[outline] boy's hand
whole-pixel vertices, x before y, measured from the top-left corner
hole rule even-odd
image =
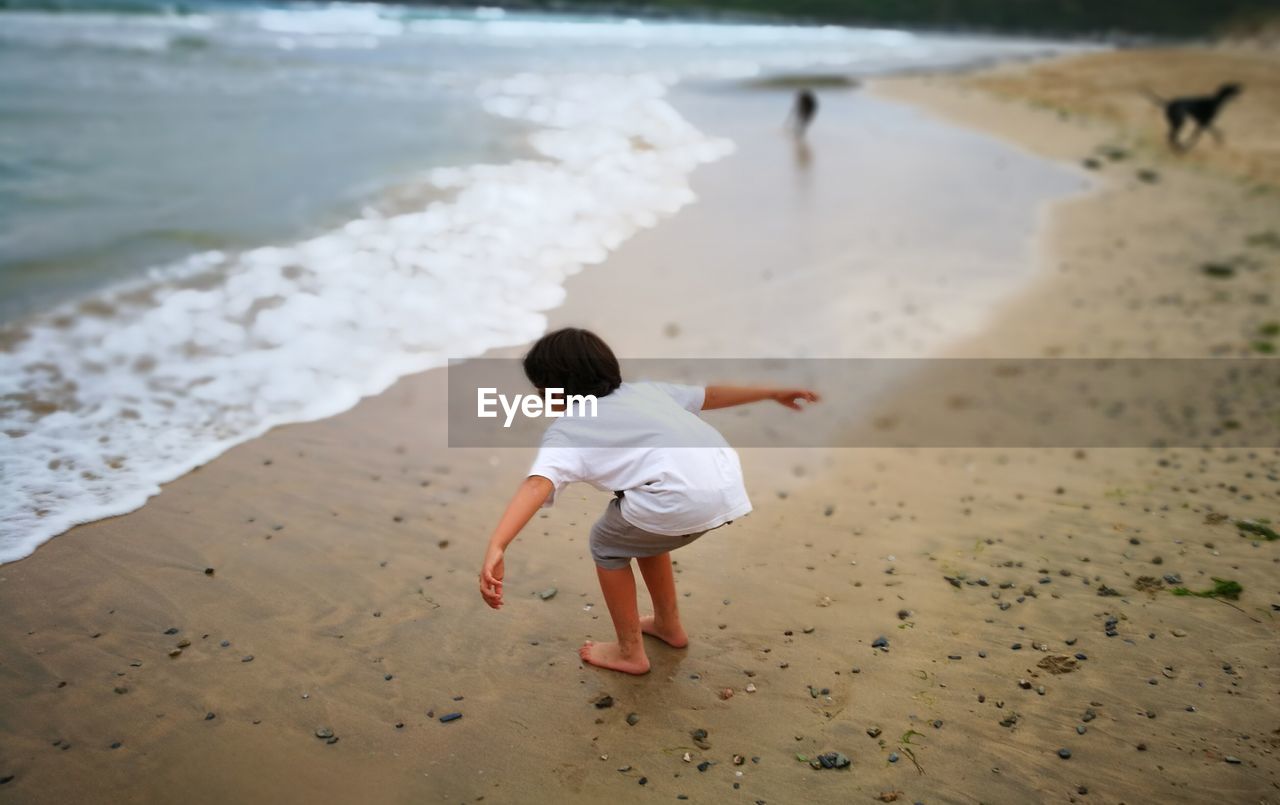
[[[815,392],[805,389],[782,389],[774,392],[772,396],[775,401],[784,406],[794,410],[803,410],[804,406],[800,405],[800,401],[802,400],[808,403],[813,403],[819,401],[819,397]]]
[[[487,551],[479,577],[480,591],[486,603],[493,609],[500,609],[502,605],[502,591],[503,579],[505,574],[503,549],[491,545]]]

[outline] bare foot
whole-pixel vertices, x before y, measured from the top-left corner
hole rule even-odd
[[[683,627],[679,624],[673,629],[664,625],[660,627],[656,625],[655,617],[651,615],[640,617],[641,631],[657,638],[675,648],[685,648],[688,644],[688,637]]]
[[[597,643],[587,640],[579,650],[579,655],[584,662],[600,667],[636,675],[646,674],[650,668],[649,660],[641,648],[640,654],[624,658],[619,644],[615,642]]]

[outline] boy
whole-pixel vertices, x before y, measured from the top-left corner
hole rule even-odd
[[[632,674],[646,674],[650,666],[640,635],[647,633],[678,649],[689,641],[680,621],[669,552],[751,511],[737,456],[716,430],[696,416],[696,412],[770,399],[800,411],[800,401],[817,402],[818,396],[809,390],[709,386],[705,388],[659,383],[622,383],[618,359],[601,339],[586,330],[567,328],[547,334],[536,343],[523,360],[526,376],[542,394],[549,388],[563,389],[564,395],[594,395],[597,399],[595,417],[558,418],[547,430],[530,473],[514,495],[490,539],[479,580],[481,595],[494,610],[503,605],[504,551],[541,506],[552,504],[556,494],[572,481],[584,481],[615,495],[590,533],[590,545],[603,595],[614,625],[617,642],[585,643],[578,652],[585,663]],[[653,616],[640,617],[630,559],[636,559],[653,603]]]

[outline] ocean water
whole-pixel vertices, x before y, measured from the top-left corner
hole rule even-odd
[[[164,483],[276,425],[330,416],[410,373],[538,337],[569,276],[603,260],[627,238],[695,201],[687,180],[696,167],[731,154],[734,143],[694,128],[668,100],[678,82],[818,68],[866,74],[1040,54],[1066,47],[1047,43],[844,28],[668,21],[356,4],[149,3],[0,0],[0,562],[14,561],[74,525],[136,509]]]

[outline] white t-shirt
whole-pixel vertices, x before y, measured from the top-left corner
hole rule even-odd
[[[529,474],[547,478],[555,485],[544,506],[551,506],[557,493],[570,483],[582,480],[602,490],[626,492],[619,505],[624,520],[655,535],[680,536],[711,529],[749,513],[752,507],[745,490],[738,456],[717,431],[694,413],[702,409],[706,390],[695,386],[644,382],[625,383],[608,395],[597,399],[596,417],[578,416],[557,419],[545,432],[540,449]]]

